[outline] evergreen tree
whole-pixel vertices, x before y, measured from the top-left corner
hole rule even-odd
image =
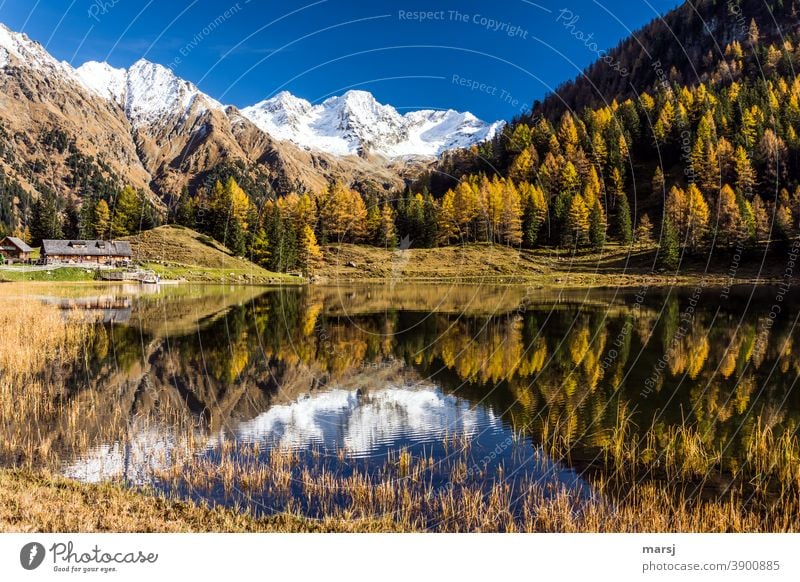
[[[752,246],[756,240],[756,229],[755,216],[752,204],[739,192],[736,192],[736,199],[741,218],[740,225],[740,230],[737,234],[737,239],[744,242],[748,246]]]
[[[247,248],[247,233],[244,228],[242,223],[236,219],[232,219],[229,226],[225,243],[233,254],[237,256],[244,256]]]
[[[81,220],[80,213],[75,201],[70,198],[67,203],[64,211],[63,232],[63,236],[68,239],[80,239],[81,233],[81,227],[80,229]]]
[[[422,244],[427,248],[432,248],[436,246],[438,235],[438,215],[436,203],[430,193],[426,193],[423,202],[423,229]]]
[[[196,220],[196,208],[194,199],[189,195],[188,190],[184,190],[178,202],[178,205],[175,214],[175,220],[177,224],[193,229],[197,229]]]
[[[95,210],[98,202],[93,198],[88,198],[83,200],[79,215],[79,238],[81,239],[88,240],[98,238],[94,228],[95,216]]]
[[[573,197],[568,190],[560,190],[553,203],[553,215],[554,235],[563,241],[565,236],[569,236],[567,232],[568,228],[567,222],[569,210],[572,206]]]
[[[621,242],[626,246],[632,244],[632,225],[631,214],[627,196],[624,192],[620,192],[617,196],[616,221],[617,233]]]
[[[292,220],[288,219],[282,215],[281,210],[277,204],[270,202],[265,207],[264,229],[269,246],[269,255],[267,261],[267,267],[271,270],[277,272],[287,272],[297,267],[299,258],[298,237]]]
[[[597,197],[593,204],[590,212],[589,241],[592,248],[596,250],[600,250],[604,247],[606,240],[606,235],[607,223],[604,210],[600,201]]]
[[[678,232],[669,214],[665,214],[663,218],[662,229],[658,254],[658,262],[661,267],[669,271],[676,271],[678,267],[680,259],[680,247],[678,237]]]
[[[52,196],[43,195],[33,204],[31,224],[30,228],[31,232],[32,245],[36,247],[41,245],[42,240],[49,239],[59,239],[63,238],[61,219],[55,200]]]

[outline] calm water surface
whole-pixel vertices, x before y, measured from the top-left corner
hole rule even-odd
[[[711,289],[660,289],[544,291],[517,286],[438,286],[384,285],[287,289],[166,287],[145,292],[140,287],[108,287],[41,299],[78,309],[96,328],[82,361],[64,379],[73,411],[86,410],[85,420],[74,420],[84,435],[79,444],[64,434],[64,423],[51,426],[63,474],[87,481],[121,479],[220,503],[250,502],[267,513],[272,506],[269,492],[224,492],[219,483],[171,482],[162,476],[185,456],[213,462],[238,453],[250,463],[266,463],[271,450],[296,451],[302,460],[340,475],[378,470],[400,450],[431,461],[433,484],[447,486],[456,451],[467,451],[466,479],[488,484],[494,479],[532,478],[591,495],[585,474],[624,416],[638,429],[664,433],[683,423],[700,430],[705,442],[731,459],[746,455],[748,440],[758,422],[779,431],[797,431],[800,414],[796,381],[800,363],[794,343],[797,312],[791,296],[781,301],[782,313],[770,315],[777,289],[744,287],[725,293]],[[567,459],[549,455],[548,439],[555,433],[572,444],[576,453]]]

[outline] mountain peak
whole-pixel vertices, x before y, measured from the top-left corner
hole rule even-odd
[[[52,57],[40,43],[29,38],[27,34],[13,31],[0,22],[0,67],[4,68],[15,61],[19,64],[41,70],[47,70],[51,73],[62,75],[71,73],[72,69],[67,63],[63,63]]]
[[[185,116],[196,103],[199,107],[198,114],[210,109],[225,110],[223,105],[200,91],[195,85],[178,77],[171,69],[144,59],[138,59],[127,72],[125,109],[135,126],[158,124],[169,118]]]
[[[285,91],[256,105],[242,109],[242,114],[264,131],[279,139],[291,141],[300,146],[337,155],[357,155],[368,151],[387,157],[419,156],[434,157],[451,148],[468,146],[492,137],[501,124],[487,124],[470,113],[460,113],[453,110],[424,110],[400,115],[393,106],[380,104],[371,92],[360,90],[349,90],[342,95],[329,97],[314,107],[307,101],[300,99]]]
[[[417,155],[433,158],[449,148],[465,147],[492,137],[496,127],[479,120],[472,114],[453,111],[418,111],[402,115],[392,106],[379,103],[371,92],[353,88],[341,95],[330,97],[315,105],[284,90],[258,104],[241,109],[241,114],[274,138],[293,142],[302,147],[337,155],[356,155],[374,153],[388,158]],[[141,57],[127,69],[116,68],[105,62],[88,61],[76,69],[55,59],[37,42],[0,24],[0,68],[16,64],[45,71],[79,84],[93,94],[121,107],[133,127],[166,127],[199,117],[209,110],[226,111],[222,104],[200,91],[194,84],[179,77],[169,68]]]
[[[120,68],[115,68],[105,62],[88,61],[76,69],[76,74],[83,85],[92,92],[100,96],[116,103],[120,105],[124,104],[126,86],[127,70]]]

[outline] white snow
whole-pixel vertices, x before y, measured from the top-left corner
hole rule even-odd
[[[75,460],[63,469],[64,476],[85,482],[95,483],[107,480],[123,478],[138,485],[149,481],[153,472],[165,470],[172,466],[174,459],[173,454],[177,447],[181,446],[171,430],[167,428],[159,429],[150,427],[139,431],[134,430],[128,443],[115,442],[98,446],[87,454]]]
[[[127,74],[127,70],[120,68],[115,68],[104,62],[90,61],[76,68],[76,73],[84,86],[94,93],[104,98],[112,101],[120,105],[124,105],[126,92]]]
[[[47,52],[41,44],[30,39],[26,34],[14,32],[0,22],[0,49],[2,49],[0,56],[0,62],[4,68],[11,62],[10,56],[32,68],[44,71],[49,74],[75,79],[74,69],[67,63],[58,61]]]
[[[172,71],[161,65],[141,59],[126,70],[115,68],[106,63],[91,61],[84,64],[76,70],[76,74],[83,86],[98,96],[116,103],[124,108],[127,116],[134,126],[151,125],[168,120],[183,119],[194,107],[198,116],[210,109],[225,110],[222,104],[201,92],[195,85],[176,76]]]
[[[338,155],[353,155],[364,149],[388,157],[418,156],[435,157],[449,149],[465,147],[492,138],[503,122],[487,124],[470,113],[461,113],[454,111],[415,111],[402,115],[392,106],[379,104],[371,93],[363,91],[349,91],[342,96],[332,97],[317,105],[313,105],[286,92],[282,92],[272,98],[242,109],[242,113],[258,127],[278,139],[291,141],[301,146]]]
[[[135,126],[153,124],[177,114],[182,117],[188,113],[193,106],[197,105],[196,113],[201,114],[210,108],[224,111],[224,106],[220,103],[204,94],[193,84],[177,77],[172,71],[160,65],[141,59],[135,63],[127,72],[125,109],[128,117]]]
[[[446,433],[466,434],[470,435],[485,427],[500,428],[500,421],[491,412],[472,408],[468,402],[451,395],[445,395],[435,388],[411,389],[407,387],[391,386],[360,398],[355,392],[338,389],[297,400],[291,404],[274,406],[254,419],[232,429],[238,438],[250,441],[262,441],[274,446],[297,449],[319,445],[330,449],[345,448],[355,456],[364,456],[375,452],[380,446],[389,445],[401,439],[408,439],[418,442],[428,442],[439,439]]]
[[[27,37],[13,32],[0,22],[0,47],[4,49],[6,61],[8,63],[8,55],[11,54],[18,58],[21,58],[20,49]]]
[[[232,434],[246,442],[263,442],[268,446],[301,450],[316,445],[332,450],[345,448],[354,456],[368,456],[403,439],[421,443],[441,440],[445,434],[460,434],[473,435],[483,430],[502,430],[502,421],[489,410],[473,408],[469,402],[452,395],[446,395],[434,387],[390,386],[360,398],[355,391],[337,389],[301,398],[289,404],[273,406],[253,419],[229,428]],[[170,427],[149,427],[138,430],[134,425],[129,443],[112,442],[98,446],[87,454],[70,462],[61,470],[65,476],[87,482],[95,482],[122,477],[134,483],[146,483],[153,471],[167,470],[174,462],[176,450],[188,445]],[[225,434],[208,436],[204,446],[200,435],[194,436],[201,443],[197,451],[217,449]]]
[[[424,110],[401,114],[392,106],[380,104],[371,93],[364,91],[349,91],[343,95],[332,97],[315,106],[286,92],[241,110],[242,115],[274,138],[293,142],[299,146],[338,155],[350,155],[368,152],[391,158],[411,156],[436,157],[448,149],[466,147],[492,138],[503,122],[489,124],[466,112]],[[55,59],[37,42],[0,24],[0,67],[6,67],[16,60],[26,65],[76,82],[94,94],[122,106],[133,127],[180,123],[192,111],[199,115],[210,109],[226,111],[222,104],[202,92],[193,84],[176,76],[169,68],[141,59],[126,70],[115,68],[106,63],[88,62],[77,69]]]

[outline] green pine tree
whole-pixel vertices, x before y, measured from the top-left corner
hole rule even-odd
[[[32,211],[31,228],[31,233],[32,245],[35,247],[41,245],[42,240],[49,239],[59,239],[63,238],[63,233],[61,219],[55,199],[51,196],[43,195],[34,203]]]
[[[658,262],[661,267],[670,271],[674,271],[678,269],[680,258],[680,249],[677,229],[668,214],[664,214],[661,237],[658,253]]]
[[[632,243],[632,224],[630,208],[627,196],[624,192],[620,192],[617,197],[616,220],[617,231],[621,242],[627,246]]]
[[[600,250],[604,247],[606,240],[606,230],[607,226],[606,221],[605,214],[599,199],[596,199],[590,211],[589,239],[591,247],[596,250]]]

